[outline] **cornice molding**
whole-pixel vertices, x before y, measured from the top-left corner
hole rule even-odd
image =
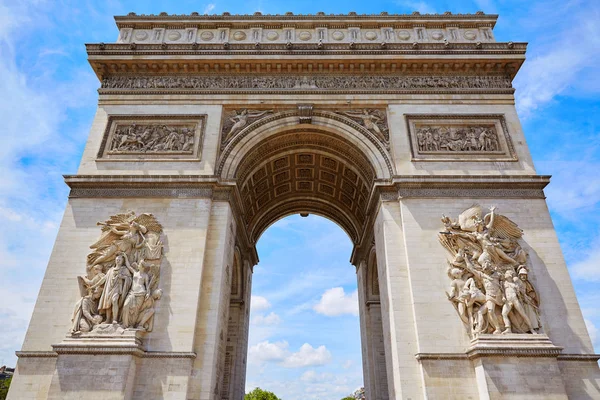
[[[445,21],[452,23],[462,22],[469,23],[480,22],[494,25],[498,18],[498,14],[487,14],[480,12],[473,14],[455,14],[447,12],[442,14],[423,14],[416,12],[409,14],[392,14],[385,12],[377,14],[359,14],[352,12],[345,14],[326,14],[322,12],[314,14],[294,14],[290,12],[283,14],[263,14],[259,12],[252,14],[232,15],[227,12],[219,15],[215,14],[210,15],[194,12],[190,14],[170,14],[165,13],[155,14],[141,14],[131,13],[121,16],[114,16],[117,26],[122,27],[151,22],[155,24],[163,24],[176,23],[184,26],[187,21],[196,24],[209,24],[226,23],[230,24],[238,22],[246,24],[264,21],[269,24],[280,21],[288,23],[295,21],[307,22],[316,21],[321,24],[325,21],[330,21],[338,24],[342,22],[349,21],[356,23],[381,21],[385,23],[408,24],[412,22],[421,24],[431,21],[438,25]]]
[[[262,43],[258,46],[254,43],[226,43],[91,43],[85,44],[88,56],[137,55],[169,56],[174,55],[194,55],[204,58],[219,55],[231,56],[242,55],[266,56],[281,55],[289,56],[306,55],[330,56],[387,55],[418,56],[431,55],[455,56],[459,55],[478,56],[482,59],[487,55],[517,55],[524,56],[528,43],[520,42],[455,43],[448,45],[441,43],[386,43],[384,47],[379,43],[357,43],[353,44],[343,43],[322,43],[320,47],[318,43],[292,43],[292,45],[284,43]]]

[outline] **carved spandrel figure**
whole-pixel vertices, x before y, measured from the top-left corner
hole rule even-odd
[[[456,298],[452,301],[464,301],[467,316],[473,312],[468,308],[477,309],[477,321],[473,324],[471,318],[467,324],[462,308],[454,305],[461,319],[465,324],[471,337],[483,333],[533,333],[540,329],[537,295],[533,286],[527,279],[527,254],[518,242],[524,234],[517,225],[505,216],[497,214],[494,207],[490,207],[490,213],[483,217],[481,206],[475,205],[461,213],[456,221],[446,216],[441,217],[445,230],[438,235],[440,242],[453,256],[452,266],[465,270],[472,274],[471,278],[466,279],[461,299]],[[515,278],[519,271],[519,279]]]
[[[225,141],[227,140],[247,126],[250,120],[259,118],[274,111],[268,110],[257,112],[250,111],[247,109],[243,109],[240,113],[234,112],[233,116],[228,119],[233,124],[225,136]]]
[[[385,140],[387,139],[386,134],[378,124],[384,122],[384,116],[380,114],[377,110],[370,110],[364,109],[360,112],[355,112],[343,111],[339,113],[343,114],[354,119],[359,119],[364,127],[370,131],[374,133],[381,139]]]

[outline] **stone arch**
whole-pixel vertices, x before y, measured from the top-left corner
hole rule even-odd
[[[310,123],[300,123],[298,110],[280,112],[263,118],[250,124],[224,143],[217,167],[217,174],[224,178],[231,179],[235,178],[237,167],[249,149],[258,143],[272,136],[291,129],[301,130],[303,128],[340,138],[346,141],[365,155],[375,169],[377,179],[388,179],[394,174],[392,161],[388,151],[389,144],[384,138],[380,138],[364,127],[352,120],[330,111],[315,111],[311,118]]]
[[[232,267],[231,284],[231,299],[236,300],[243,299],[244,293],[243,259],[242,259],[240,250],[237,245],[235,248]]]
[[[251,124],[230,139],[224,146],[217,170],[223,179],[236,181],[242,201],[243,218],[251,243],[255,244],[262,233],[275,221],[285,216],[296,213],[313,213],[334,221],[346,232],[355,245],[359,243],[365,228],[367,205],[376,180],[388,179],[394,174],[385,142],[357,123],[328,111],[315,112],[310,123],[299,123],[297,112],[287,111],[266,117]]]
[[[366,287],[367,291],[366,295],[367,301],[379,300],[380,295],[380,291],[378,274],[376,252],[375,246],[373,246],[369,253],[367,261],[367,283]]]

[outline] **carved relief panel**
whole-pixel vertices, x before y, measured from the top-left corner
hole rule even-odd
[[[457,221],[445,216],[441,217],[445,230],[438,234],[439,241],[452,257],[448,262],[447,274],[451,281],[449,289],[446,294],[472,338],[484,333],[523,333],[538,334],[541,330],[539,296],[529,278],[531,269],[527,253],[520,242],[524,232],[515,223],[505,216],[497,213],[495,207],[490,207],[490,213],[485,213],[479,205],[474,205],[459,215]]]
[[[162,291],[159,287],[160,272],[163,253],[162,226],[152,214],[144,213],[137,215],[133,212],[111,216],[106,222],[98,222],[102,233],[98,241],[89,247],[93,250],[87,255],[86,274],[78,277],[81,299],[76,303],[73,313],[71,335],[80,336],[89,333],[120,334],[127,329],[149,332],[153,330],[155,309],[155,304],[162,296]]]
[[[202,144],[206,118],[205,115],[163,115],[159,116],[110,116],[98,154],[97,161],[130,160],[158,161],[165,160],[200,161]]]
[[[505,119],[503,115],[406,115],[407,126],[410,142],[413,161],[518,161],[508,130]]]

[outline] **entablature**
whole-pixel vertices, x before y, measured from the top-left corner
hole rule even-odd
[[[235,44],[225,48],[221,45],[208,45],[190,44],[164,45],[87,44],[89,61],[100,80],[113,75],[208,74],[226,75],[231,74],[340,74],[371,73],[398,75],[424,75],[441,74],[464,75],[474,74],[483,75],[504,75],[512,79],[525,59],[526,43],[488,43],[484,44],[453,44],[448,46],[441,44],[387,44],[383,47],[379,44],[361,44],[351,48],[347,45],[325,45],[320,48],[316,45],[305,44],[288,46],[273,44],[262,46]]]

